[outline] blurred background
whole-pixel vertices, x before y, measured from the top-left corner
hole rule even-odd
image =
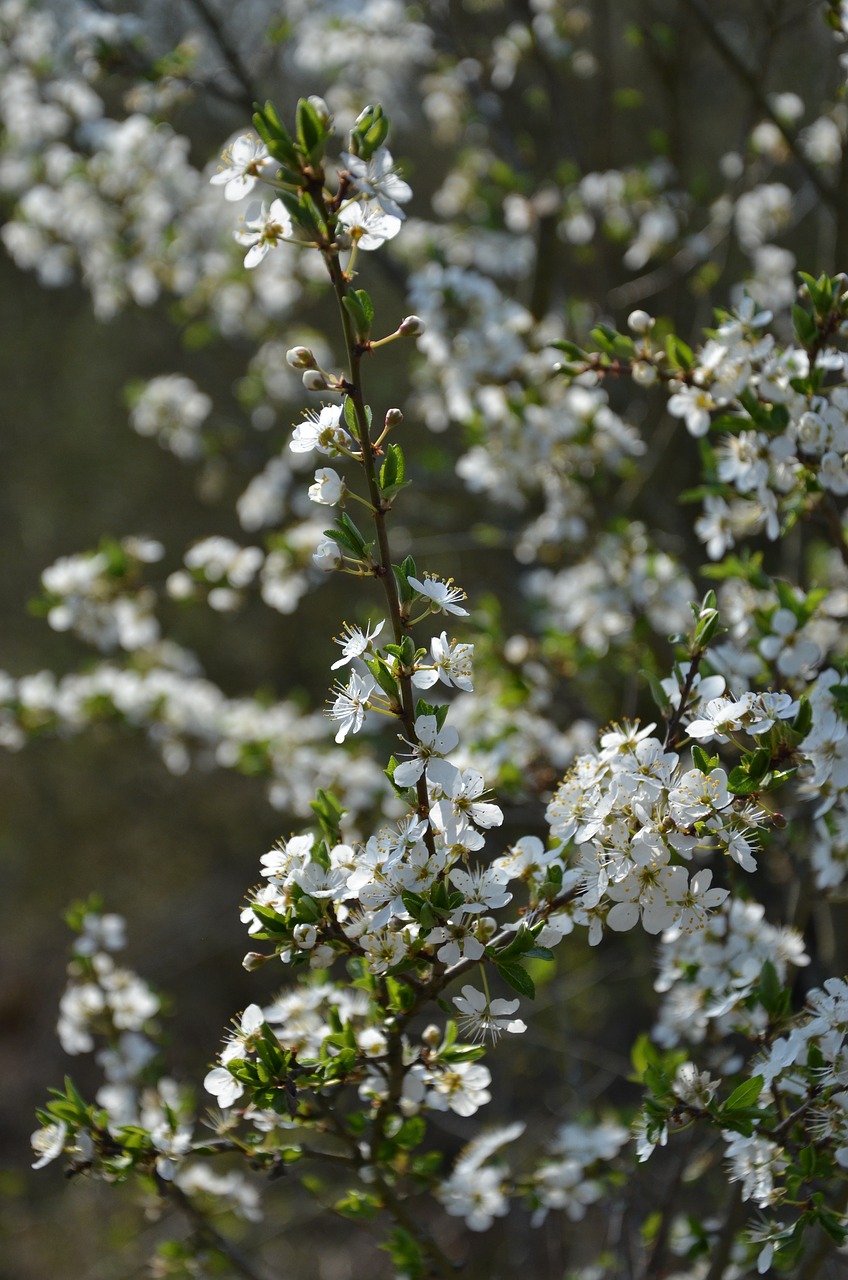
[[[599,318],[622,324],[633,306],[669,317],[683,334],[695,335],[745,276],[766,306],[791,287],[794,262],[813,272],[846,268],[848,201],[823,200],[817,182],[836,192],[845,186],[843,70],[821,4],[744,0],[700,6],[692,0],[611,0],[358,5],[188,2],[76,7],[44,0],[28,11],[57,23],[56,62],[79,73],[81,54],[67,34],[79,20],[89,34],[108,13],[136,18],[133,37],[86,72],[111,117],[142,110],[189,140],[189,164],[201,172],[249,121],[250,100],[272,95],[286,119],[300,93],[324,93],[343,119],[379,94],[396,125],[390,144],[415,192],[407,238],[443,262],[500,254],[511,237],[523,265],[499,275],[499,288],[536,318],[557,314],[577,342]],[[65,1186],[58,1165],[31,1176],[28,1138],[47,1087],[70,1069],[85,1087],[90,1063],[68,1061],[53,1032],[69,940],[61,918],[69,903],[94,891],[130,921],[126,963],[168,995],[173,1073],[200,1080],[234,1011],[277,990],[279,973],[244,974],[240,897],[257,880],[258,858],[298,820],[270,806],[265,780],[222,769],[171,775],[143,736],[103,723],[79,735],[35,734],[21,751],[0,753],[0,942],[2,1277],[124,1280],[143,1273],[161,1224],[139,1212],[135,1197],[76,1179]],[[73,257],[61,287],[46,288],[39,263],[14,249],[0,258],[0,666],[13,677],[76,670],[90,660],[82,644],[29,611],[43,569],[61,556],[95,548],[102,536],[149,535],[165,545],[164,576],[191,542],[214,532],[247,543],[232,506],[248,480],[281,445],[300,408],[294,383],[266,423],[252,357],[278,324],[272,311],[228,334],[214,305],[161,288],[151,304],[93,310],[91,280]],[[651,996],[651,952],[630,936],[597,954],[566,945],[526,1038],[507,1047],[494,1113],[510,1116],[509,1082],[535,1076],[554,1117],[574,1100],[634,1100],[624,1048]],[[172,611],[171,629],[230,697],[264,691],[321,705],[341,609],[335,593],[318,589],[289,617],[253,601],[237,616]],[[525,516],[469,494],[440,464],[461,452],[456,434],[426,436],[405,521],[434,571],[455,573],[473,600],[489,593],[502,600],[504,635],[534,630],[531,604],[518,588],[512,545]],[[631,517],[646,519],[692,574],[703,559],[673,498],[698,463],[647,398],[615,388],[612,403],[640,423],[649,451],[632,478]],[[373,1245],[288,1187],[257,1234],[283,1273],[341,1280],[373,1265]],[[129,427],[125,385],[172,371],[188,374],[214,401],[218,444],[193,468]],[[574,683],[557,691],[564,730],[578,715],[602,723],[620,707],[627,659],[611,654],[603,671],[560,652],[553,660]],[[508,1275],[532,1258],[538,1274],[563,1274],[561,1228],[551,1220],[533,1241],[491,1233],[479,1241],[478,1274]],[[367,279],[388,317],[405,315],[404,282],[411,265],[399,242]],[[5,110],[3,217],[25,223],[26,182],[15,188],[9,159],[21,145]],[[769,224],[760,199],[753,233],[736,212],[740,195],[778,184],[788,193]],[[542,796],[516,801],[503,840],[542,828]],[[6,74],[25,57],[11,36],[27,7],[0,0]],[[381,367],[380,401],[405,398],[405,362],[391,359]],[[820,150],[787,142],[825,117]],[[305,317],[286,313],[275,340],[290,345]],[[323,300],[306,289],[309,325],[328,323]],[[322,1251],[309,1244],[311,1218],[321,1217]],[[445,1145],[458,1145],[462,1128],[445,1121]],[[661,660],[662,640],[646,640]]]

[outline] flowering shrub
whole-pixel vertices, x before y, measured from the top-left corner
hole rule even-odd
[[[16,262],[52,286],[80,272],[101,318],[168,293],[186,320],[253,350],[241,393],[257,434],[296,418],[234,502],[247,546],[218,531],[191,543],[163,575],[164,545],[128,535],[45,568],[38,607],[54,631],[72,632],[100,655],[75,673],[0,677],[0,743],[15,750],[36,734],[79,735],[97,723],[141,728],[177,775],[199,762],[261,775],[292,830],[258,858],[240,912],[246,935],[244,1000],[197,1089],[173,1076],[161,1028],[162,996],[118,962],[125,922],[93,898],[68,913],[75,940],[57,1031],[68,1055],[93,1054],[103,1082],[88,1094],[68,1078],[39,1112],[34,1169],[61,1159],[71,1171],[111,1183],[133,1180],[186,1217],[192,1233],[162,1247],[154,1273],[270,1275],[251,1228],[296,1181],[327,1210],[375,1230],[398,1276],[449,1276],[498,1219],[591,1221],[598,1248],[565,1234],[568,1274],[738,1276],[775,1269],[812,1277],[848,1239],[847,989],[814,904],[837,912],[848,867],[848,689],[845,674],[848,459],[848,280],[838,271],[801,272],[778,243],[812,191],[836,210],[845,121],[840,100],[799,131],[805,103],[749,88],[759,115],[744,146],[717,165],[724,184],[704,214],[667,156],[604,171],[563,162],[536,179],[497,160],[503,108],[541,77],[550,110],[562,105],[562,82],[599,75],[588,8],[536,3],[469,53],[436,50],[438,26],[400,4],[285,6],[290,63],[329,87],[285,110],[255,92],[238,45],[199,3],[231,79],[208,75],[202,49],[187,45],[151,60],[137,20],[92,13],[57,44],[53,17],[3,0],[6,72],[0,181],[11,210],[1,236]],[[569,1001],[575,960],[627,933],[656,947],[655,1007],[647,1025],[624,1024],[630,1088],[572,1096],[554,1070],[556,1102],[509,1076],[509,1046],[524,1036],[541,1053],[539,994]],[[254,595],[282,616],[347,579],[349,611],[325,638],[329,689],[324,714],[262,695],[228,697],[164,620],[196,606],[236,613]],[[211,396],[176,372],[128,388],[131,427],[191,465],[227,452]],[[525,626],[508,635],[497,603],[465,580],[458,533],[453,564],[430,553],[428,498],[457,477],[475,546],[513,550]],[[413,81],[434,134],[456,151],[425,221],[389,147],[390,119],[372,93],[407,110]],[[193,91],[235,102],[245,122],[203,174],[165,117]],[[680,335],[662,293],[680,274],[703,295],[722,245],[743,259],[707,329]],[[550,250],[585,268],[605,258],[628,276],[602,299],[557,297],[545,257]],[[740,57],[699,0],[684,5],[737,76]],[[110,118],[98,88],[111,65],[130,78],[120,118]],[[287,984],[270,1000],[253,998],[248,975],[273,963]],[[832,4],[820,30],[835,68],[848,17]],[[660,26],[635,27],[662,52]],[[676,446],[661,476],[662,431]],[[314,330],[300,316],[315,301]]]

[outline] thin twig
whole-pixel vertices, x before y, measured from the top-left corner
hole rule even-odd
[[[207,0],[189,0],[189,4],[196,12],[210,32],[230,71],[238,83],[242,91],[238,99],[241,105],[246,105],[248,111],[252,111],[257,95],[252,79],[237,50],[225,32],[222,21],[207,4]]]
[[[791,132],[770,104],[754,71],[749,68],[722,34],[702,0],[685,0],[708,39],[737,77],[744,84],[758,108],[763,114],[779,131],[793,157],[802,169],[819,195],[834,211],[838,211],[838,193],[823,180],[819,172],[800,147],[797,136]]]

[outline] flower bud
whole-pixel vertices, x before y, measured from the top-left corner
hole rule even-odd
[[[242,964],[243,968],[248,972],[253,972],[264,966],[264,964],[268,961],[269,957],[261,953],[253,952],[248,952],[244,957]]]
[[[403,336],[409,336],[416,337],[423,334],[425,330],[424,322],[416,315],[409,315],[401,323],[397,332]]]
[[[627,320],[628,327],[633,333],[643,335],[648,333],[655,323],[654,319],[645,311],[641,309],[637,309],[630,313]]]
[[[655,367],[651,364],[645,361],[636,361],[631,368],[631,376],[636,384],[643,387],[648,387],[654,384],[657,379],[657,372]]]
[[[437,1049],[442,1039],[442,1033],[440,1028],[435,1024],[429,1024],[423,1031],[421,1035],[422,1041],[431,1049]]]
[[[302,346],[298,346],[291,349],[286,352],[286,361],[293,369],[313,369],[317,367],[317,363],[314,354],[309,348]]]
[[[387,411],[385,419],[385,428],[390,429],[400,425],[403,421],[403,413],[397,408],[392,408]]]
[[[324,99],[318,95],[310,95],[307,100],[317,115],[322,126],[325,130],[329,130],[333,124],[333,115],[328,105]]]
[[[325,376],[319,369],[308,369],[303,375],[302,379],[304,388],[308,391],[318,391],[330,389],[330,385],[327,381]]]

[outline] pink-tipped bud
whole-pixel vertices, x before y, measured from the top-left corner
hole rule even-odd
[[[387,411],[385,418],[385,428],[390,429],[400,425],[403,420],[403,413],[397,408],[392,408]]]
[[[308,391],[318,391],[330,389],[330,385],[327,380],[325,375],[318,369],[308,369],[303,375],[302,379],[304,388]]]
[[[287,363],[294,369],[313,369],[317,367],[317,363],[314,354],[310,349],[303,346],[297,346],[287,351],[286,356]]]
[[[424,323],[417,315],[409,315],[400,324],[398,331],[402,336],[409,336],[416,337],[422,335],[426,329]]]

